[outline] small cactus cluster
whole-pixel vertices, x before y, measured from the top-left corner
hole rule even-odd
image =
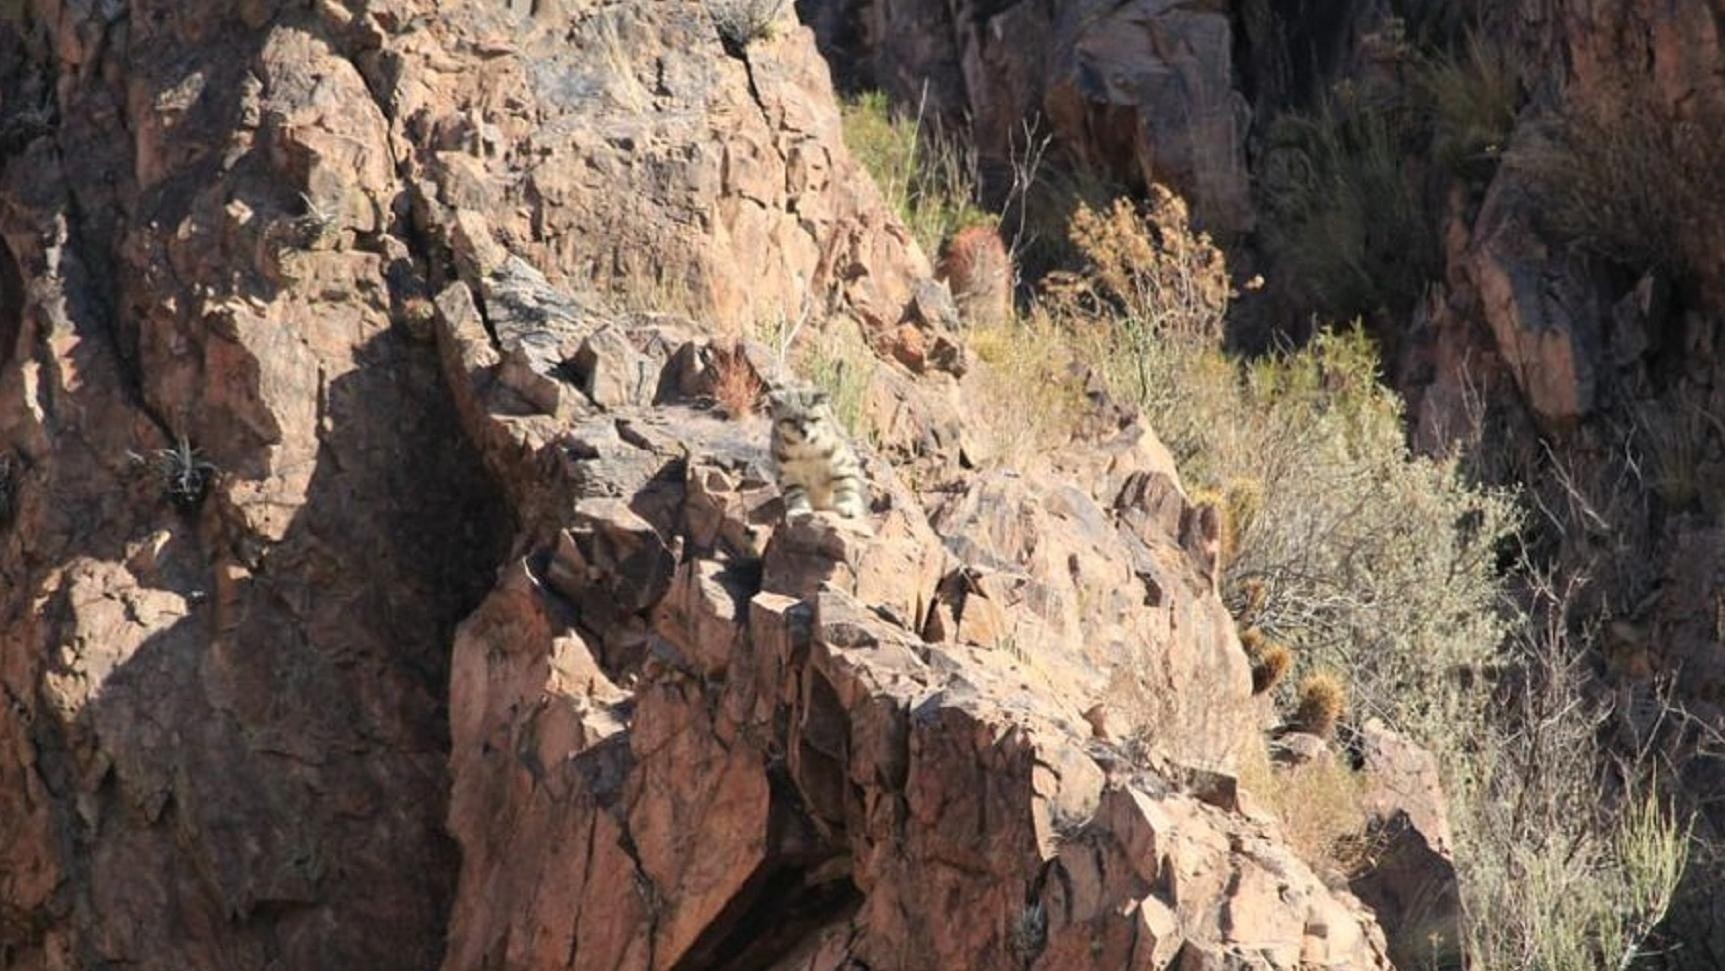
[[[1244,477],[1231,478],[1221,489],[1204,489],[1195,491],[1190,498],[1194,506],[1214,508],[1218,518],[1219,565],[1224,568],[1238,556],[1241,539],[1250,528],[1262,506],[1263,496],[1262,484],[1256,479]]]
[[[1240,638],[1251,664],[1254,694],[1264,694],[1276,686],[1292,666],[1293,656],[1291,649],[1284,643],[1271,638],[1258,628],[1252,627],[1241,633]]]
[[[1339,678],[1329,672],[1318,672],[1303,678],[1298,688],[1296,708],[1289,725],[1293,730],[1329,739],[1337,726],[1346,703],[1346,692]]]

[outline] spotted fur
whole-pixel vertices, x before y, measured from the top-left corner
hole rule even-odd
[[[826,391],[795,389],[774,392],[768,399],[772,418],[771,451],[788,516],[808,514],[816,510],[831,510],[848,519],[862,519],[867,513],[867,485],[861,465],[832,411]]]

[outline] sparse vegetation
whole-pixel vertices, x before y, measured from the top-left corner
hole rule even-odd
[[[970,349],[988,368],[971,379],[979,392],[968,403],[970,415],[987,435],[988,453],[995,462],[1018,465],[1038,453],[1068,441],[1081,422],[1085,401],[1071,374],[1078,360],[1066,345],[1067,339],[1047,313],[1037,311],[1022,319],[1007,320],[999,325],[970,331],[966,337]]]
[[[825,331],[813,337],[800,354],[793,354],[796,370],[816,386],[828,392],[834,414],[854,440],[870,440],[873,431],[865,425],[865,408],[878,360],[853,323],[842,320],[835,322]]]
[[[1452,172],[1465,177],[1483,177],[1494,171],[1506,148],[1515,123],[1520,96],[1517,75],[1504,49],[1478,33],[1469,33],[1459,52],[1440,51],[1424,59],[1415,70],[1416,92],[1432,115],[1433,156]]]
[[[1646,483],[1669,509],[1679,511],[1686,509],[1709,491],[1722,488],[1706,471],[1703,464],[1719,451],[1710,443],[1715,436],[1725,442],[1725,424],[1708,406],[1704,394],[1687,383],[1667,393],[1663,398],[1642,402],[1633,412],[1633,441],[1640,447],[1642,472]]]
[[[1262,742],[1254,742],[1241,754],[1239,784],[1277,816],[1288,844],[1302,860],[1326,876],[1346,878],[1355,874],[1369,862],[1370,841],[1364,836],[1366,778],[1327,752],[1309,764],[1291,767],[1272,766]]]
[[[1345,80],[1319,96],[1310,108],[1284,111],[1268,125],[1257,185],[1264,250],[1271,259],[1280,292],[1298,308],[1334,318],[1406,313],[1443,267],[1438,229],[1444,216],[1445,194],[1434,190],[1433,176],[1444,170],[1477,191],[1483,189],[1501,161],[1522,97],[1513,63],[1488,36],[1451,29],[1437,30],[1427,13],[1416,18],[1427,25],[1409,34],[1393,16],[1379,32],[1361,41],[1381,60],[1401,69],[1385,76],[1404,80]]]
[[[193,447],[185,436],[181,436],[174,447],[161,449],[153,453],[150,464],[160,478],[163,495],[181,511],[188,512],[195,510],[201,503],[219,469],[204,457],[201,450]]]
[[[1298,304],[1332,315],[1352,316],[1406,306],[1440,270],[1440,254],[1435,229],[1406,167],[1416,136],[1403,108],[1355,99],[1347,91],[1309,113],[1284,113],[1270,126],[1259,185],[1263,217],[1263,246]]]
[[[1725,153],[1725,117],[1670,118],[1662,106],[1627,98],[1620,103],[1561,112],[1534,129],[1535,136],[1513,150],[1508,162],[1526,175],[1538,192],[1542,214],[1551,229],[1604,257],[1636,269],[1663,267],[1682,273],[1715,266],[1720,236],[1713,213],[1720,198],[1725,198],[1725,169],[1718,161]]]
[[[299,236],[303,248],[310,250],[321,250],[334,248],[339,241],[339,221],[336,212],[320,204],[307,193],[301,192],[299,196],[303,206],[303,213],[294,219],[294,227]]]
[[[1466,740],[1430,743],[1451,768],[1445,775],[1456,839],[1456,861],[1464,911],[1463,944],[1471,967],[1510,971],[1606,971],[1634,966],[1652,931],[1665,914],[1688,858],[1690,827],[1662,804],[1651,779],[1633,765],[1613,766],[1599,740],[1607,709],[1589,700],[1584,689],[1585,626],[1580,636],[1569,612],[1574,585],[1559,588],[1535,576],[1530,619],[1509,642],[1503,661],[1522,673],[1523,681],[1500,697],[1508,710],[1478,713],[1464,729]]]
[[[921,113],[908,118],[894,112],[883,93],[869,92],[842,105],[845,144],[872,177],[890,206],[913,235],[924,252],[931,257],[940,252],[943,244],[960,230],[977,225],[992,225],[996,219],[977,204],[978,178],[974,151],[962,140],[948,134]]]
[[[1246,479],[1257,485],[1251,516],[1237,516],[1223,592],[1234,615],[1256,626],[1258,668],[1271,638],[1293,648],[1291,667],[1305,671],[1291,724],[1324,735],[1344,716],[1378,716],[1432,750],[1439,760],[1457,835],[1456,863],[1469,909],[1463,942],[1469,967],[1493,971],[1625,967],[1667,905],[1683,859],[1683,830],[1670,816],[1646,813],[1635,798],[1606,796],[1596,720],[1580,719],[1583,677],[1577,647],[1547,631],[1541,650],[1530,649],[1534,619],[1513,597],[1521,571],[1501,573],[1498,557],[1523,520],[1510,495],[1469,484],[1458,456],[1435,460],[1412,456],[1406,447],[1399,401],[1378,382],[1376,349],[1358,328],[1323,331],[1306,346],[1243,363],[1220,352],[1215,334],[1227,298],[1185,304],[1195,319],[1171,320],[1181,307],[1121,299],[1157,289],[1109,281],[1180,272],[1195,248],[1164,243],[1181,237],[1116,217],[1099,233],[1094,215],[1075,221],[1073,239],[1088,264],[1048,301],[1073,353],[1103,374],[1116,394],[1143,405],[1196,496],[1224,504],[1231,483]],[[1365,822],[1346,794],[1343,776],[1310,779],[1329,794],[1306,793],[1278,808],[1290,829],[1313,828],[1305,852],[1321,857],[1358,852],[1341,834],[1358,833]],[[1567,819],[1560,828],[1518,808],[1528,797],[1541,800],[1540,812]],[[1552,890],[1531,901],[1528,882],[1537,879]],[[1541,750],[1553,738],[1566,748],[1561,760]]]
[[[754,42],[771,39],[778,23],[790,0],[707,0],[707,9],[721,38],[735,55]]]

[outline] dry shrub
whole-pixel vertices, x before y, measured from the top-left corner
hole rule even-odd
[[[1186,202],[1162,185],[1154,185],[1148,203],[1138,207],[1121,198],[1101,212],[1081,205],[1072,219],[1070,237],[1088,264],[1081,272],[1051,274],[1044,287],[1056,311],[1075,318],[1104,319],[1146,340],[1195,340],[1202,343],[1220,342],[1227,304],[1232,296],[1224,257],[1207,234],[1192,232]]]
[[[1012,312],[1012,293],[1013,273],[1010,257],[996,229],[989,225],[975,225],[959,231],[946,243],[937,275],[947,282],[964,322],[973,327],[998,327],[1008,322]]]
[[[1572,107],[1548,119],[1509,155],[1509,164],[1532,182],[1550,228],[1603,256],[1635,268],[1670,267],[1679,271],[1709,273],[1721,270],[1721,234],[1715,214],[1718,200],[1725,197],[1725,119],[1716,113],[1689,119],[1674,119],[1670,109],[1638,93],[1588,107]]]
[[[1327,753],[1310,763],[1288,769],[1273,766],[1261,741],[1246,746],[1239,759],[1239,784],[1277,817],[1287,842],[1297,855],[1322,876],[1346,879],[1369,864],[1364,777]]]
[[[734,342],[727,347],[713,346],[711,364],[713,372],[712,394],[716,404],[731,419],[741,419],[752,415],[758,406],[764,386],[745,354],[740,342]]]
[[[790,4],[790,0],[707,0],[707,9],[723,41],[735,51],[740,51],[757,40],[767,40],[773,36],[780,18]]]
[[[1635,965],[1667,911],[1688,860],[1691,828],[1661,803],[1653,775],[1643,766],[1608,761],[1601,739],[1608,709],[1590,698],[1586,684],[1590,629],[1570,616],[1576,584],[1560,586],[1531,573],[1532,605],[1527,620],[1508,644],[1502,661],[1518,680],[1494,698],[1479,690],[1473,717],[1430,745],[1449,769],[1445,779],[1456,843],[1455,857],[1464,913],[1463,936],[1470,967],[1491,971],[1613,971]]]

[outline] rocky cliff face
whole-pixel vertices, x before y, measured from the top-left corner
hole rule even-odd
[[[701,4],[30,3],[0,5],[0,796],[0,963],[19,968],[760,968],[1385,966],[1381,931],[1356,899],[1319,881],[1210,767],[1227,738],[1255,727],[1246,662],[1215,589],[1215,522],[1189,505],[1155,435],[1127,415],[1027,473],[965,470],[954,379],[965,359],[926,296],[927,264],[843,150],[825,69],[804,29],[728,47]],[[758,420],[724,421],[710,409],[716,337],[773,314],[858,323],[883,360],[868,391],[874,509],[867,529],[783,521]],[[945,490],[917,494],[888,460],[942,472]],[[646,293],[683,314],[632,313],[622,298]],[[773,354],[757,346],[744,356],[774,381]],[[1157,758],[1126,759],[1125,740],[1147,741]]]

